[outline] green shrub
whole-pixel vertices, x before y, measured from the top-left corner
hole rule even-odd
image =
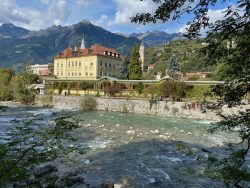
[[[46,94],[48,95],[40,96],[39,99],[43,105],[44,106],[52,106],[53,104],[53,95],[52,95]]]
[[[140,82],[136,87],[136,89],[139,95],[141,95],[143,93],[144,87],[142,83]]]
[[[205,102],[207,97],[210,96],[212,96],[212,90],[210,86],[202,85],[198,86],[193,86],[193,89],[189,90],[187,93],[187,97],[193,99],[200,101],[201,101]]]
[[[170,80],[169,81],[163,82],[160,88],[161,88],[163,96],[167,98],[172,98],[173,101],[181,101],[181,99],[185,97],[186,92],[187,88],[187,85],[183,82],[178,82]]]
[[[62,82],[60,82],[58,86],[58,93],[60,96],[64,88],[64,86]]]
[[[81,102],[81,110],[86,111],[90,110],[94,110],[95,109],[97,104],[95,98],[93,96],[89,95],[85,95]]]

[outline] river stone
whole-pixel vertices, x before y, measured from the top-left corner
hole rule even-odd
[[[127,134],[135,135],[137,133],[133,130],[129,130],[128,129]]]
[[[114,184],[111,182],[106,182],[103,184],[103,188],[114,188]]]
[[[44,166],[40,166],[35,168],[34,171],[34,175],[39,176],[40,176],[47,173],[58,170],[56,169],[57,168],[51,165],[48,165]]]
[[[159,134],[161,132],[159,130],[155,130],[151,132],[154,134]]]

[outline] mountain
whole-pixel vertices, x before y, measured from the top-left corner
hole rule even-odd
[[[153,32],[139,33],[133,33],[129,36],[131,37],[135,37],[139,39],[139,40],[143,40],[146,44],[146,45],[150,47],[162,45],[177,39],[181,39],[183,38],[182,33],[177,33],[169,34],[163,31],[151,31]]]
[[[4,25],[3,23],[1,27],[0,25],[0,39],[1,37],[4,38],[19,37],[21,37],[27,35],[30,31],[26,29],[20,27],[16,27],[16,26],[10,23],[4,23]]]
[[[141,42],[138,38],[132,37],[127,37],[112,33],[100,27],[94,25],[89,22],[84,20],[84,21],[78,23],[70,26],[52,26],[46,29],[41,30],[37,31],[31,31],[18,27],[17,27],[12,24],[3,24],[0,28],[0,67],[19,67],[26,63],[33,64],[43,64],[52,61],[54,56],[68,47],[80,46],[83,35],[85,36],[86,47],[90,47],[94,44],[98,44],[109,47],[117,49],[121,54],[125,55],[129,54],[131,49],[134,44],[140,44]]]

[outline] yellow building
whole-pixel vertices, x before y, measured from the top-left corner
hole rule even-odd
[[[116,50],[98,45],[94,45],[90,48],[85,48],[84,41],[83,41],[80,49],[76,49],[68,48],[63,51],[57,55],[54,59],[54,74],[58,79],[77,80],[95,80],[100,78],[104,76],[115,77],[119,77],[119,72],[120,64],[122,63],[122,59],[120,54],[116,52]]]

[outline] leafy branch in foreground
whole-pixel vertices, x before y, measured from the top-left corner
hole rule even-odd
[[[208,46],[201,50],[206,57],[207,61],[210,65],[221,65],[225,69],[222,73],[221,77],[226,81],[224,85],[215,86],[213,90],[215,95],[219,96],[218,105],[220,107],[224,106],[231,107],[235,106],[240,108],[241,105],[249,104],[250,82],[249,76],[250,70],[250,37],[249,33],[250,29],[250,0],[239,0],[235,2],[228,0],[219,1],[217,0],[178,0],[174,1],[168,0],[151,0],[158,6],[153,13],[139,13],[135,16],[131,18],[131,22],[147,24],[151,22],[155,23],[159,21],[179,20],[183,16],[188,14],[194,17],[187,23],[186,36],[191,39],[201,35],[201,29],[207,28],[207,42]],[[243,146],[237,152],[232,153],[229,157],[214,163],[214,168],[211,172],[216,177],[223,179],[228,183],[232,183],[237,187],[243,187],[249,179],[249,167],[247,170],[246,157],[249,153],[250,143],[250,138],[249,129],[250,125],[249,118],[249,106],[245,106],[245,110],[230,116],[219,114],[223,120],[218,122],[211,131],[238,132]],[[227,6],[222,13],[224,17],[214,22],[210,18],[208,13],[211,8],[216,6],[219,2]]]
[[[36,125],[33,120],[26,119],[22,124],[17,126],[10,130],[10,136],[11,138],[8,142],[0,144],[0,185],[4,186],[13,183],[18,183],[21,185],[27,185],[28,178],[31,176],[32,169],[36,166],[43,163],[52,161],[60,154],[67,153],[67,149],[63,146],[64,140],[74,140],[70,135],[70,131],[78,127],[78,120],[65,117],[60,118],[56,119],[54,124],[49,127],[45,128],[36,128],[35,129]]]

